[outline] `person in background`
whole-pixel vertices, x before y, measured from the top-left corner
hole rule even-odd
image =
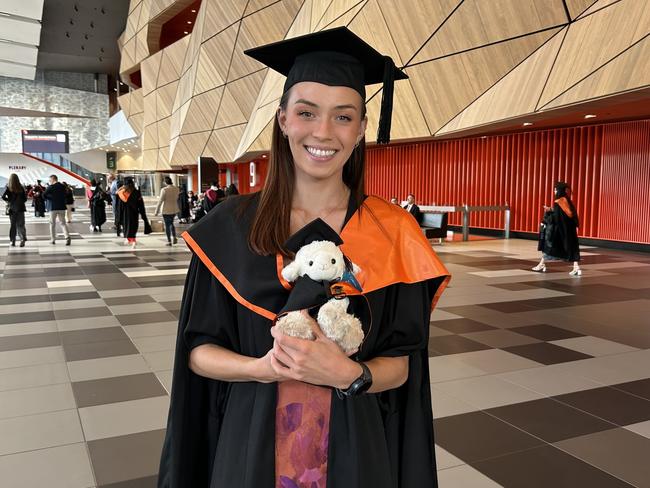
[[[179,207],[178,203],[179,199],[180,191],[178,187],[174,185],[172,180],[169,176],[165,176],[164,179],[165,187],[161,189],[159,200],[155,212],[155,216],[159,215],[161,208],[165,226],[165,230],[167,238],[167,247],[177,243],[177,238],[174,223],[175,214],[179,213]]]
[[[140,191],[135,187],[134,180],[130,177],[125,179],[124,185],[118,190],[117,195],[120,200],[119,206],[120,220],[126,240],[126,244],[130,244],[133,250],[136,246],[136,238],[139,225],[139,219],[141,216],[145,223],[147,222],[144,202]]]
[[[415,202],[415,198],[413,194],[409,193],[407,197],[407,204],[403,208],[413,215],[419,225],[422,221],[422,214],[418,206]]]
[[[398,205],[399,207],[400,203],[398,201],[397,197],[393,197],[390,199],[390,203],[396,205]]]
[[[50,230],[51,244],[55,245],[56,237],[56,220],[58,219],[63,231],[67,246],[71,244],[71,240],[67,224],[65,219],[66,205],[65,187],[59,182],[56,175],[49,176],[49,185],[43,193],[43,198],[46,202],[50,213]]]
[[[41,183],[41,180],[37,180],[36,184],[31,188],[28,195],[32,200],[32,204],[34,211],[35,217],[45,217],[45,201],[43,197],[43,194],[45,190]]]
[[[225,191],[225,196],[227,197],[237,195],[239,194],[237,188],[234,183],[230,183],[232,184],[228,185]]]
[[[199,198],[192,190],[190,190],[187,192],[188,200],[190,203],[190,207],[193,207],[198,202]]]
[[[114,222],[113,229],[117,230],[118,237],[120,233],[118,226],[118,219],[117,202],[118,204],[117,192],[121,184],[121,183],[116,176],[117,175],[110,173],[107,178],[107,189],[109,194],[111,198],[111,204],[114,218]]]
[[[191,205],[188,194],[186,190],[186,185],[181,185],[177,201],[179,210],[178,213],[179,223],[189,223],[191,216]]]
[[[532,270],[538,272],[546,272],[546,261],[562,261],[573,262],[573,269],[568,273],[572,276],[581,276],[582,272],[579,266],[580,254],[577,230],[579,226],[579,218],[575,207],[571,199],[571,189],[567,183],[559,181],[554,186],[554,202],[552,207],[544,206],[544,214],[538,250],[542,251],[542,257],[539,263]]]
[[[225,196],[224,191],[220,187],[218,181],[213,181],[210,188],[204,194],[203,206],[206,214],[215,207],[222,201]]]
[[[193,217],[192,222],[195,223],[205,216],[206,214],[204,207],[204,194],[199,194],[195,203],[193,207]]]
[[[6,202],[10,220],[10,227],[9,234],[11,246],[15,246],[16,237],[19,233],[21,237],[20,247],[24,247],[27,240],[26,234],[25,219],[26,206],[25,205],[27,198],[25,191],[21,184],[17,175],[13,172],[9,178],[7,186],[1,198]]]
[[[86,190],[86,194],[88,201],[88,205],[90,210],[91,220],[90,230],[93,232],[102,232],[101,227],[106,221],[106,202],[110,198],[97,182],[94,178],[90,182],[91,187]]]
[[[74,210],[74,197],[73,188],[66,182],[61,183],[64,185],[66,194],[66,220],[67,224],[72,222],[72,213]]]

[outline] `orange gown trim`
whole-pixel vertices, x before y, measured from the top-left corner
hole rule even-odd
[[[361,271],[355,275],[362,288],[361,292],[347,287],[345,291],[349,294],[364,294],[397,283],[415,283],[443,276],[447,277],[438,288],[431,305],[432,309],[449,282],[450,274],[431,247],[414,218],[402,209],[374,196],[369,196],[345,225],[341,234],[344,243],[341,247],[343,253],[359,266]],[[276,313],[251,303],[239,294],[235,288],[186,231],[181,236],[211,272],[240,304],[254,312],[271,320],[275,319]],[[276,254],[276,267],[279,280],[284,288],[291,285],[280,278],[281,262]]]

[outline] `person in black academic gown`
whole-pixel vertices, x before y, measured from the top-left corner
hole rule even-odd
[[[128,244],[135,248],[137,232],[139,227],[139,219],[142,218],[146,227],[148,223],[143,199],[140,191],[136,188],[132,178],[126,178],[123,186],[118,190],[117,195],[120,201],[118,206],[119,210],[121,227],[125,238]]]
[[[573,263],[573,268],[569,274],[573,276],[581,276],[582,272],[579,266],[580,257],[579,244],[577,232],[579,221],[578,215],[570,196],[571,191],[569,185],[564,182],[557,182],[555,186],[554,203],[552,207],[546,207],[540,231],[538,250],[542,251],[541,261],[532,270],[538,272],[546,272],[546,261],[562,260]]]
[[[254,49],[247,54],[288,76],[274,126],[267,181],[262,192],[226,199],[183,235],[193,253],[182,299],[167,428],[157,486],[167,488],[428,488],[437,486],[427,350],[431,308],[450,277],[411,217],[394,205],[364,193],[365,85],[385,81],[378,142],[388,142],[393,79],[406,78],[400,70],[345,28],[337,28]],[[329,283],[324,292],[351,300],[349,310],[361,320],[366,338],[358,350],[348,357],[313,324],[314,341],[285,336],[271,326],[292,296],[292,287],[279,272],[293,258],[287,246],[316,222],[340,235],[342,253],[360,268],[353,280]],[[213,239],[216,229],[229,235],[227,239]]]

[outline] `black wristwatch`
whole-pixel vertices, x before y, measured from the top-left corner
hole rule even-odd
[[[362,362],[357,363],[361,366],[363,370],[361,375],[346,389],[342,389],[336,388],[337,395],[342,399],[345,397],[356,396],[366,392],[372,385],[373,381],[372,375],[370,369]]]

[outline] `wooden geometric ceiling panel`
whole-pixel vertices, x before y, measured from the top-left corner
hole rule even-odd
[[[424,113],[430,130],[436,132],[486,91],[495,83],[526,58],[549,38],[553,35],[553,31],[546,31],[521,38],[443,58],[404,69],[411,78],[411,82]]]
[[[591,14],[598,10],[620,1],[621,0],[598,0],[594,3],[586,10],[581,14],[580,14],[578,18],[581,18]]]
[[[404,64],[392,38],[388,27],[376,0],[369,0],[365,5],[348,25],[349,29],[367,42],[380,52],[385,55],[391,56],[398,67]]]
[[[572,20],[576,19],[579,16],[592,6],[597,0],[565,0],[570,15]]]
[[[646,35],[650,29],[650,10],[646,1],[628,0],[621,1],[571,24],[564,43],[540,101],[540,107],[542,107]]]
[[[607,95],[635,89],[648,87],[650,78],[650,36],[646,36],[645,38],[597,70],[563,94],[544,107],[544,109],[553,108]]]
[[[316,31],[324,29],[337,20],[348,15],[355,14],[363,7],[367,0],[357,0],[352,2],[349,0],[333,0],[330,5],[322,14],[315,24],[312,22],[311,27],[311,31]],[[347,25],[351,19],[350,19],[343,25]]]
[[[566,15],[562,2],[550,1],[543,5],[537,0],[493,0],[489,2],[477,0],[465,0],[454,13],[451,19],[444,24],[430,41],[426,43],[422,49],[413,59],[412,64],[441,57],[538,31],[562,25],[566,22]],[[518,22],[506,22],[500,21],[504,16],[508,18],[516,18]]]
[[[403,60],[409,61],[420,48],[425,44],[432,34],[443,22],[452,11],[460,5],[459,0],[440,0],[436,1],[426,0],[379,0],[379,5],[393,36],[399,40],[398,49]],[[404,21],[405,12],[419,12],[411,17],[408,22]]]
[[[242,50],[344,24],[383,54],[391,55],[411,79],[395,83],[392,140],[442,136],[490,125],[506,119],[525,116],[552,108],[650,86],[648,39],[650,32],[650,11],[645,0],[202,0],[192,32],[167,48],[151,54],[158,42],[162,19],[169,18],[189,4],[190,0],[132,0],[126,28],[119,41],[122,54],[120,73],[124,79],[140,69],[144,88],[118,98],[128,120],[141,135],[146,124],[147,161],[155,161],[155,168],[193,164],[201,154],[226,162],[245,158],[247,153],[269,149],[272,126],[285,78],[244,55]],[[367,87],[368,141],[374,141],[382,92],[381,86]]]
[[[520,64],[441,129],[438,134],[446,134],[459,130],[483,124],[534,112],[549,72],[560,48],[566,32],[566,27],[550,39]]]

